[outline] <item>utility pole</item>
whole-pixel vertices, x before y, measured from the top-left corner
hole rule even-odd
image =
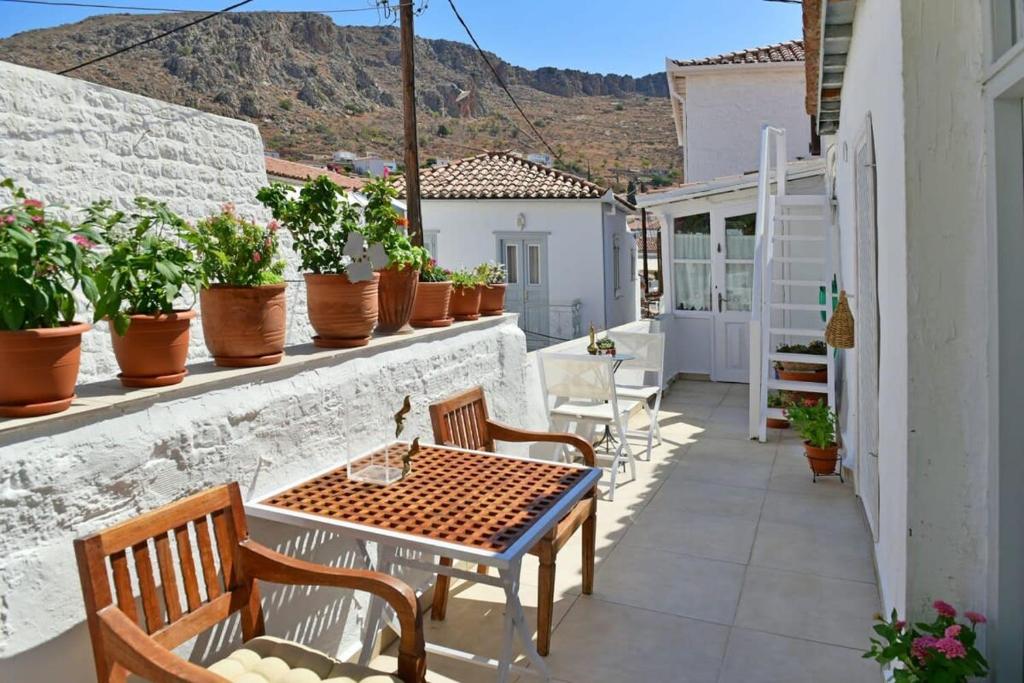
[[[404,155],[408,232],[413,245],[423,246],[423,231],[420,198],[418,147],[416,112],[414,60],[413,0],[399,0],[403,96],[404,140]]]

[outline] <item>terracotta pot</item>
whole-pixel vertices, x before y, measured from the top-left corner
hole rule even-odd
[[[828,381],[827,369],[815,370],[810,371],[804,370],[789,370],[782,368],[776,368],[778,379],[786,381],[804,381],[809,382],[824,383]]]
[[[449,308],[452,296],[452,284],[449,280],[442,282],[419,282],[416,291],[411,321],[411,325],[418,328],[431,327],[446,327],[451,325],[453,320],[449,315]]]
[[[378,292],[379,311],[376,332],[382,334],[389,334],[397,332],[408,325],[412,312],[420,273],[415,269],[408,266],[400,270],[391,266],[381,271]]]
[[[788,429],[790,425],[789,421],[785,419],[777,418],[766,418],[766,425],[768,428],[779,429]]]
[[[480,305],[483,286],[475,286],[477,287],[454,288],[452,293],[450,307],[450,315],[457,321],[464,321],[477,320],[480,316]]]
[[[185,366],[189,347],[191,321],[197,314],[192,309],[164,314],[147,315],[137,314],[130,316],[130,324],[124,336],[119,335],[111,324],[110,328],[114,351],[121,373],[117,376],[125,387],[156,387],[173,385],[181,382],[187,373]]]
[[[229,367],[250,367],[278,364],[283,356],[286,330],[286,308],[285,285],[283,284],[248,287],[217,285],[200,291],[201,319],[205,344],[218,366]]]
[[[482,316],[492,316],[501,315],[504,311],[504,303],[506,288],[506,284],[493,284],[483,286],[481,297],[480,312]]]
[[[308,273],[304,275],[307,287],[307,308],[310,322],[317,334],[314,338],[314,344],[319,347],[334,348],[351,348],[364,346],[368,343],[378,318],[378,284],[381,276],[375,272],[371,280],[352,283],[345,274],[314,274]]]
[[[804,442],[805,452],[809,465],[814,475],[821,475],[834,474],[838,457],[838,444],[833,444],[825,448],[818,448],[806,441]]]
[[[60,412],[67,409],[72,403],[80,365],[81,335],[90,329],[90,324],[72,323],[65,326],[14,331],[0,331],[0,417],[33,417]]]

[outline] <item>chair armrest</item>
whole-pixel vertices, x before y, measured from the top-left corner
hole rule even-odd
[[[109,606],[98,613],[99,624],[106,652],[112,662],[148,680],[158,683],[229,683],[226,679],[178,656],[154,640],[116,606]]]
[[[551,442],[562,443],[573,446],[580,452],[586,465],[590,467],[595,467],[595,458],[593,446],[577,434],[532,431],[509,426],[489,419],[487,423],[492,438],[499,440],[513,442]]]
[[[294,585],[317,585],[366,591],[382,598],[394,609],[401,627],[398,662],[399,666],[398,676],[408,683],[420,683],[425,677],[425,650],[421,611],[414,590],[402,580],[379,572],[355,569],[331,567],[294,558],[277,552],[252,540],[241,541],[239,558],[244,572],[250,577],[275,583]]]

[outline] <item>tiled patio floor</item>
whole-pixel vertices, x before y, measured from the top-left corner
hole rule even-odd
[[[578,536],[558,554],[554,635],[548,661],[556,680],[568,683],[696,682],[705,683],[856,683],[882,680],[876,664],[861,659],[879,603],[872,564],[870,535],[851,483],[829,478],[813,483],[798,440],[789,432],[775,432],[766,445],[746,439],[747,386],[688,381],[676,383],[663,400],[661,420],[664,444],[654,450],[652,461],[639,463],[638,480],[621,485],[613,502],[601,501],[598,514],[598,565],[593,596],[579,594],[581,548]],[[456,583],[445,623],[427,622],[427,639],[497,656],[503,605],[498,588]],[[429,681],[471,683],[494,680],[493,672],[431,655]],[[535,618],[536,560],[530,556],[523,571],[523,601],[530,619]]]

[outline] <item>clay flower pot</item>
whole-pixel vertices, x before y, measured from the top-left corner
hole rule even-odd
[[[180,383],[188,372],[185,367],[189,346],[191,321],[197,314],[192,309],[164,314],[147,315],[135,314],[130,316],[130,324],[123,337],[110,325],[114,353],[121,371],[118,377],[124,387],[153,387],[168,386]]]
[[[286,331],[286,307],[285,284],[278,284],[250,287],[216,285],[200,291],[201,317],[205,344],[218,366],[229,367],[250,367],[278,364],[283,356]]]
[[[766,425],[768,428],[779,429],[788,429],[790,425],[789,421],[785,419],[779,418],[766,418]]]
[[[442,282],[418,282],[411,319],[411,325],[418,328],[441,327],[451,326],[453,320],[449,315],[449,308],[452,295],[452,284],[449,280]]]
[[[378,319],[378,284],[381,276],[375,272],[372,279],[358,282],[351,282],[345,274],[314,274],[308,273],[304,275],[307,287],[307,309],[310,322],[317,334],[314,338],[314,344],[319,347],[332,348],[352,348],[364,346],[368,343]]]
[[[480,319],[480,306],[483,286],[472,287],[454,288],[452,292],[450,308],[450,315],[457,321],[468,321]]]
[[[833,444],[825,448],[819,448],[806,441],[804,442],[805,452],[809,465],[814,475],[823,475],[834,474],[838,457],[838,444]]]
[[[775,369],[779,380],[788,381],[804,381],[809,382],[824,383],[828,381],[827,372],[827,368],[811,370],[793,370],[783,367]]]
[[[81,335],[90,329],[90,324],[72,323],[61,327],[0,332],[0,417],[33,417],[60,412],[67,409],[72,403],[80,365]]]
[[[501,315],[504,311],[504,303],[506,288],[506,283],[498,284],[484,285],[481,295],[480,314],[484,316],[492,316]]]
[[[383,334],[392,334],[407,326],[411,317],[418,284],[419,274],[417,269],[407,266],[401,269],[391,267],[381,270],[378,294],[379,311],[376,332]]]

